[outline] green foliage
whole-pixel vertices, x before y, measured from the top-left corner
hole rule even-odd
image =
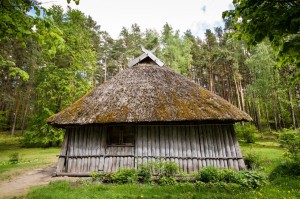
[[[60,146],[63,140],[64,130],[55,128],[47,124],[44,124],[40,129],[40,131],[36,130],[30,131],[25,131],[25,135],[24,133],[23,138],[21,141],[21,144],[26,147],[47,147]]]
[[[287,148],[291,156],[295,156],[296,159],[300,154],[300,131],[299,129],[295,130],[284,129],[279,135],[279,142],[284,145],[283,146]]]
[[[158,184],[161,185],[175,185],[177,182],[175,178],[176,177],[172,177],[162,176],[164,177],[160,177],[158,180]]]
[[[280,134],[279,138],[279,142],[285,147],[289,150],[288,151],[284,153],[284,158],[273,170],[270,175],[270,179],[274,180],[275,178],[285,176],[300,176],[300,136],[299,129],[295,130],[284,129]]]
[[[7,116],[6,111],[0,111],[0,129],[7,129],[8,127],[7,123],[8,117],[7,119],[6,114]]]
[[[255,143],[256,137],[257,133],[258,135],[258,131],[257,129],[254,125],[248,124],[243,124],[245,125],[239,124],[235,124],[235,131],[239,139],[245,141],[247,143]]]
[[[164,170],[163,168],[164,172],[163,171],[162,176],[171,177],[176,175],[177,173],[178,175],[179,169],[179,165],[174,162],[168,161],[167,160],[164,164]]]
[[[236,37],[246,40],[250,45],[254,45],[260,42],[265,38],[270,39],[274,48],[278,53],[280,57],[280,64],[286,65],[295,63],[299,65],[300,60],[299,49],[300,48],[299,23],[300,5],[298,1],[289,0],[284,2],[279,1],[265,0],[256,1],[248,0],[237,0],[233,2],[235,9],[224,12],[223,17],[227,22],[228,28],[235,30],[234,33]]]
[[[93,181],[100,181],[100,182],[108,180],[109,176],[109,175],[103,172],[92,172],[91,175]]]
[[[179,73],[187,76],[189,71],[191,67],[192,58],[191,51],[192,47],[192,43],[189,38],[185,36],[182,38],[180,38],[179,31],[174,32],[172,28],[169,24],[165,24],[163,28],[161,39],[163,47],[161,54],[161,58],[165,64],[166,65],[173,68],[173,69]]]
[[[134,183],[138,182],[138,173],[134,170],[136,169],[124,169],[120,168],[122,169],[118,169],[118,171],[112,174],[111,179],[112,177],[112,182],[115,183],[121,184],[128,183]]]
[[[222,175],[221,170],[214,167],[206,167],[202,168],[199,172],[199,179],[197,179],[203,182],[206,183],[212,182],[213,183],[217,182],[222,181],[223,176]]]
[[[19,162],[20,158],[20,156],[18,152],[14,152],[10,154],[9,155],[9,162],[12,164],[17,164]]]
[[[293,159],[287,158],[280,162],[272,171],[269,176],[270,180],[273,180],[279,177],[289,177],[300,176],[300,159]]]
[[[170,161],[165,161],[161,160],[154,163],[150,162],[149,166],[152,172],[162,177],[173,177],[177,174],[179,173],[179,165],[175,163]]]
[[[237,172],[233,170],[229,169],[219,169],[212,167],[205,167],[200,170],[199,173],[197,180],[206,183],[233,183],[237,184],[246,188],[253,189],[261,188],[262,186],[266,184],[267,179],[265,175],[256,171],[243,171]]]
[[[249,150],[251,151],[247,153],[246,154],[244,157],[245,164],[247,168],[247,169],[251,170],[255,170],[261,168],[262,162],[262,160],[260,156],[257,152],[253,150]]]
[[[145,183],[149,183],[151,182],[151,178],[152,176],[150,168],[146,166],[140,166],[137,172],[139,179],[140,182]]]
[[[267,178],[265,174],[257,172],[258,171],[243,171],[239,174],[241,175],[235,179],[237,179],[237,183],[242,185],[248,188],[255,189],[260,188],[266,184],[267,180]]]

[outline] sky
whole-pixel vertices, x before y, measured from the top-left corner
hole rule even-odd
[[[194,35],[204,39],[204,31],[209,28],[212,29],[219,26],[224,26],[222,19],[222,12],[233,8],[232,0],[80,0],[79,6],[74,3],[67,4],[67,0],[41,0],[43,7],[49,8],[52,4],[61,5],[66,10],[68,5],[73,9],[78,9],[87,15],[89,15],[101,26],[101,30],[106,30],[113,38],[117,39],[122,28],[123,27],[129,28],[133,23],[137,23],[141,28],[142,31],[149,29],[156,29],[157,31],[161,31],[164,24],[167,23],[173,27],[173,29],[178,30],[182,33],[189,29],[191,30]]]

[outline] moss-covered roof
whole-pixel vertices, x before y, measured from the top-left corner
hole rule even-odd
[[[109,81],[103,84],[84,96],[67,108],[49,118],[48,123],[58,126],[73,125],[116,123],[147,122],[201,121],[229,121],[233,122],[242,121],[248,121],[252,120],[250,116],[222,98],[197,85],[185,77],[176,73],[171,69],[167,67],[161,67],[155,64],[145,63],[141,63],[122,71]]]

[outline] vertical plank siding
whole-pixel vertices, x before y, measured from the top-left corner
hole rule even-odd
[[[179,165],[182,170],[186,172],[198,171],[201,167],[212,166],[222,168],[232,168],[236,170],[243,170],[245,166],[237,139],[232,124],[223,124],[219,125],[215,124],[201,124],[197,125],[137,125],[135,128],[135,146],[107,146],[107,126],[92,126],[71,127],[67,128],[60,156],[59,157],[57,167],[57,172],[76,173],[87,173],[96,171],[113,172],[121,168],[134,168],[138,169],[141,165],[146,165],[160,161],[172,161]]]

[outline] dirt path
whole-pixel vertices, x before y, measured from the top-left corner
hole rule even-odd
[[[11,198],[17,196],[25,195],[28,191],[30,187],[40,185],[44,185],[49,183],[50,182],[58,180],[67,179],[63,177],[51,177],[55,170],[55,167],[49,167],[47,168],[41,168],[28,171],[8,181],[6,181],[0,182],[0,199],[4,199]]]

